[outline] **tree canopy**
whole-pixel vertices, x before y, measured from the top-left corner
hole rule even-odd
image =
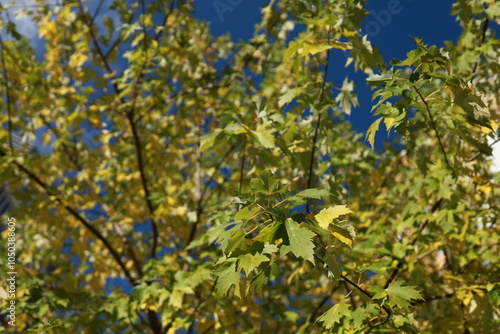
[[[415,36],[415,46],[404,59],[385,60],[361,28],[368,14],[364,0],[331,1],[273,0],[262,4],[262,16],[251,39],[234,42],[230,35],[212,36],[209,24],[194,17],[195,0],[99,1],[96,7],[83,0],[70,0],[54,5],[41,1],[18,12],[36,24],[44,48],[35,48],[7,13],[9,5],[1,5],[0,146],[0,181],[13,204],[1,220],[16,219],[16,326],[7,325],[2,332],[70,333],[354,333],[496,333],[500,322],[499,227],[499,175],[491,172],[489,137],[497,141],[500,122],[500,43],[492,27],[500,21],[500,3],[494,1],[456,0],[450,9],[462,26],[461,38],[436,47]],[[329,82],[327,72],[345,66],[350,73],[363,72],[373,92],[373,123],[365,134],[357,133],[345,116],[359,106],[353,79]],[[7,251],[8,228],[2,232],[0,278],[8,278]],[[375,133],[384,127],[395,139],[374,150]],[[40,150],[23,150],[13,144],[13,136],[21,136]],[[346,64],[331,63],[332,53],[347,53]],[[1,288],[3,314],[8,304],[6,289]]]

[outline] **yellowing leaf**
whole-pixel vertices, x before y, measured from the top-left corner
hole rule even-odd
[[[55,36],[57,29],[56,23],[53,21],[48,21],[40,25],[39,30],[39,36],[49,41]]]
[[[80,54],[75,54],[70,57],[69,64],[67,64],[71,67],[80,67],[87,61],[88,57],[87,55],[78,53]]]
[[[336,205],[338,206],[334,206],[321,210],[315,217],[316,220],[322,228],[327,229],[328,229],[329,224],[335,219],[342,215],[349,214],[355,212],[352,211],[344,205]]]
[[[335,225],[331,225],[330,228],[331,231],[333,236],[343,243],[352,248],[353,242],[353,236],[347,230],[342,228],[339,226]]]
[[[370,126],[367,132],[366,137],[368,140],[373,150],[374,148],[374,143],[375,135],[379,128],[379,125],[383,118],[382,117],[378,119],[371,125]]]
[[[328,50],[333,48],[343,50],[347,50],[353,48],[347,43],[345,43],[334,40],[330,40],[322,43],[317,43],[305,42],[303,45],[301,53],[303,55],[310,55],[308,54],[314,55],[320,52]]]

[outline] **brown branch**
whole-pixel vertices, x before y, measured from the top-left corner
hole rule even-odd
[[[479,47],[481,47],[484,43],[486,35],[487,29],[488,29],[489,19],[486,17],[484,21],[480,38]],[[480,60],[478,59],[479,60],[475,62],[473,67],[472,70],[472,74],[475,74],[478,68],[478,67]]]
[[[386,318],[374,324],[369,324],[369,328],[367,332],[365,333],[369,333],[375,328],[381,326],[387,323],[392,315],[391,311],[387,306],[381,305],[382,309],[386,312]],[[347,278],[347,277],[341,274],[340,277],[346,281],[366,296],[372,299],[373,296],[367,291],[365,290],[355,283]]]
[[[79,214],[77,210],[64,203],[62,199],[57,194],[52,191],[48,185],[44,183],[41,179],[22,164],[16,161],[11,162],[20,170],[43,189],[47,195],[54,198],[56,202],[60,205],[75,218],[99,240],[103,243],[105,247],[111,254],[115,261],[120,267],[127,278],[131,285],[136,285],[136,280],[132,276],[130,272],[126,267],[119,254],[110,243],[98,230]],[[6,152],[0,149],[0,157],[7,156]]]
[[[318,116],[315,127],[312,142],[311,155],[309,163],[308,176],[307,185],[307,189],[311,187],[312,183],[315,157],[316,150],[316,146],[319,134],[319,130],[321,122],[321,110],[318,110]],[[320,93],[319,103],[323,102],[326,85],[327,76],[329,67],[330,57],[330,50],[326,50],[326,63],[324,69],[322,85]],[[306,213],[310,213],[311,199],[308,199],[306,206]]]
[[[478,158],[480,155],[484,153],[485,152],[478,151],[480,152],[475,153],[472,157],[468,159],[469,162],[474,160]],[[489,145],[488,145],[491,149],[496,143],[500,142],[500,138],[497,139]]]
[[[311,315],[309,319],[309,323],[314,323],[317,315],[320,310],[324,305],[339,288],[338,284],[337,286],[334,286],[329,294],[324,296],[315,308],[311,314]]]
[[[347,282],[359,291],[364,295],[371,299],[374,297],[367,291],[354,282],[349,279],[344,275],[340,273],[340,278]],[[386,312],[386,316],[387,315],[385,319],[373,325],[370,324],[370,328],[367,333],[368,333],[374,328],[383,325],[388,322],[392,314],[391,310],[386,306],[382,305],[381,304],[382,309]],[[315,259],[316,259],[321,263],[324,265],[326,263],[320,258],[314,254]]]
[[[82,4],[82,0],[78,0],[78,5],[81,16],[85,18],[84,23],[87,27],[93,44],[108,74],[111,75],[113,72],[109,63],[102,49],[99,44],[98,40],[94,32],[93,26],[93,22],[88,20],[89,14],[87,10],[85,10]],[[117,96],[120,96],[120,90],[116,82],[111,82]],[[120,97],[121,103],[125,103],[123,97]]]
[[[170,4],[169,11],[165,16],[163,22],[162,21],[162,26],[165,27],[167,23],[169,17],[173,11],[175,6],[175,0],[172,0]],[[158,41],[162,34],[164,29],[160,29],[154,38],[155,41]]]
[[[8,79],[8,75],[6,66],[5,62],[4,49],[4,43],[2,38],[0,35],[0,43],[1,51],[0,49],[1,57],[2,73],[4,78],[4,82],[6,98],[7,109],[8,119],[8,125],[9,145],[12,155],[14,155],[14,151],[12,137],[13,128],[12,123],[12,113],[10,93],[10,89]]]
[[[134,266],[140,277],[142,277],[143,276],[142,265],[141,261],[138,259],[133,248],[130,243],[128,239],[124,234],[120,226],[115,222],[113,226],[116,232],[121,239],[126,248],[129,255],[133,262]]]
[[[449,293],[445,295],[440,295],[436,296],[428,297],[422,300],[418,300],[412,303],[411,305],[417,305],[427,303],[435,300],[439,300],[444,299],[451,298],[456,295],[454,294],[456,293]]]
[[[200,140],[202,133],[202,126],[200,123],[197,130],[197,141],[194,148],[195,152],[195,182],[196,204],[196,221],[192,225],[186,244],[186,248],[191,242],[195,236],[197,227],[200,222],[200,217],[202,213],[203,209],[202,202],[203,204],[203,196],[201,182],[202,184],[201,161],[201,145]]]
[[[245,132],[243,147],[241,157],[240,175],[239,186],[239,192],[243,191],[242,190],[243,183],[244,177],[244,171],[246,155],[246,152],[247,136]]]

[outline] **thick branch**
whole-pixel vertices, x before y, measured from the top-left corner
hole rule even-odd
[[[33,181],[41,187],[45,192],[48,195],[55,198],[55,201],[58,203],[68,212],[75,218],[99,240],[103,243],[105,247],[111,254],[115,261],[120,267],[127,278],[131,285],[135,285],[136,283],[135,279],[131,275],[130,271],[126,267],[121,258],[119,254],[105,237],[92,225],[84,218],[79,214],[77,210],[64,203],[57,194],[51,191],[49,186],[43,182],[40,178],[23,165],[15,161],[11,162],[20,170],[24,173]],[[6,152],[0,149],[0,156],[7,156]]]

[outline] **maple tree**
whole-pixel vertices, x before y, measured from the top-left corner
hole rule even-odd
[[[499,100],[500,44],[491,25],[499,23],[500,4],[493,1],[459,0],[451,8],[462,26],[461,39],[438,48],[418,38],[405,59],[386,62],[360,28],[367,13],[362,0],[328,1],[283,0],[266,3],[253,37],[235,44],[228,35],[212,37],[208,23],[193,18],[194,1],[102,1],[92,13],[84,0],[73,0],[54,6],[38,0],[37,6],[19,10],[37,24],[45,45],[41,56],[1,7],[2,27],[8,36],[1,39],[0,178],[14,204],[7,215],[17,218],[17,327],[2,328],[3,332],[90,333],[390,333],[495,333],[500,320],[498,196],[499,176],[490,172],[488,137],[496,139],[500,118]],[[352,79],[346,78],[340,86],[327,80],[328,69],[339,65],[329,61],[333,52],[348,52],[347,70],[365,72],[367,83],[373,87],[374,122],[363,138],[344,117],[359,105]],[[374,151],[375,134],[383,123],[389,131],[397,131],[396,141]],[[44,149],[39,153],[14,149],[12,133],[22,135]],[[8,269],[1,265],[0,276],[6,278]],[[2,248],[1,262],[8,258]]]

